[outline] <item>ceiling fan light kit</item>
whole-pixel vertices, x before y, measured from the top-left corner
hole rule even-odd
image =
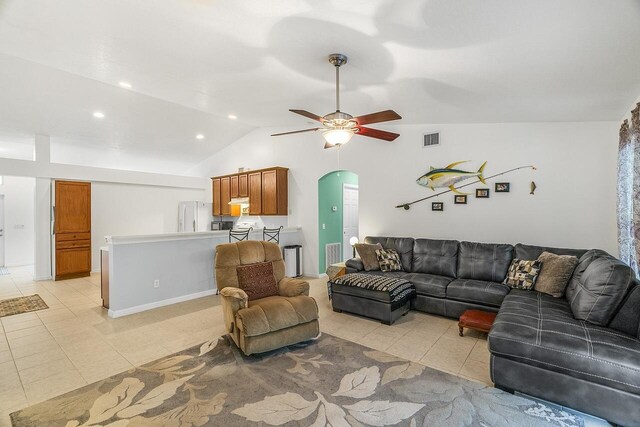
[[[331,54],[328,59],[331,64],[336,68],[336,111],[332,113],[322,116],[317,115],[304,110],[291,109],[289,111],[306,117],[321,123],[323,127],[273,134],[272,136],[279,136],[321,130],[325,143],[324,149],[329,148],[338,147],[345,144],[350,141],[354,134],[370,137],[387,141],[393,141],[400,135],[395,133],[365,127],[362,125],[402,119],[394,110],[387,110],[362,116],[356,117],[340,111],[339,72],[340,67],[347,63],[347,57],[342,54]]]

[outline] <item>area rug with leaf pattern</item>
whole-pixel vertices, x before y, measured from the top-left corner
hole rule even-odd
[[[387,426],[583,426],[585,420],[577,415],[460,378],[325,334],[316,340],[258,356],[244,357],[226,336],[147,364],[11,414],[13,426],[113,426],[237,426],[260,425],[311,426]]]

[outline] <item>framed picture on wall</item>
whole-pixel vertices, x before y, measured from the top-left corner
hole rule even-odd
[[[495,183],[495,191],[496,193],[503,192],[501,193],[506,193],[510,192],[510,183],[506,182],[503,182],[499,183]]]
[[[476,198],[489,198],[490,196],[490,190],[486,188],[479,188],[477,189],[476,190]]]
[[[443,211],[444,209],[444,203],[442,202],[432,202],[432,211]]]
[[[467,195],[454,195],[454,203],[457,204],[467,204]]]

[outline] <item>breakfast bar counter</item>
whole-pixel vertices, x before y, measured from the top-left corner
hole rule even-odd
[[[108,304],[110,317],[119,317],[167,305],[215,294],[216,288],[214,269],[215,247],[220,244],[229,242],[228,230],[203,232],[121,236],[107,236],[108,264]],[[302,234],[300,227],[286,227],[280,231],[280,246],[301,244]],[[249,235],[249,240],[262,240],[262,229],[252,231]]]

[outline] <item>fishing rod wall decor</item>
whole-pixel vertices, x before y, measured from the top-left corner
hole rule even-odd
[[[537,170],[536,166],[530,165],[522,166],[514,168],[489,176],[485,177],[484,172],[487,162],[485,161],[476,172],[466,171],[455,168],[458,165],[469,161],[459,161],[450,164],[443,168],[436,168],[432,167],[429,171],[416,180],[417,184],[430,189],[436,192],[436,188],[448,188],[448,189],[423,198],[418,199],[411,202],[397,205],[396,208],[402,208],[408,211],[412,205],[450,193],[455,193],[454,204],[466,204],[466,197],[471,193],[462,193],[460,189],[479,183],[488,185],[486,181],[520,170],[529,169],[533,171]],[[495,184],[495,192],[510,192],[510,183],[506,182],[500,182]],[[480,188],[476,190],[476,198],[489,198],[489,189]],[[537,187],[533,179],[530,183],[530,194],[534,195]],[[444,206],[440,201],[437,207],[433,205],[431,210],[442,211]],[[460,185],[457,183],[476,177],[475,181]]]

